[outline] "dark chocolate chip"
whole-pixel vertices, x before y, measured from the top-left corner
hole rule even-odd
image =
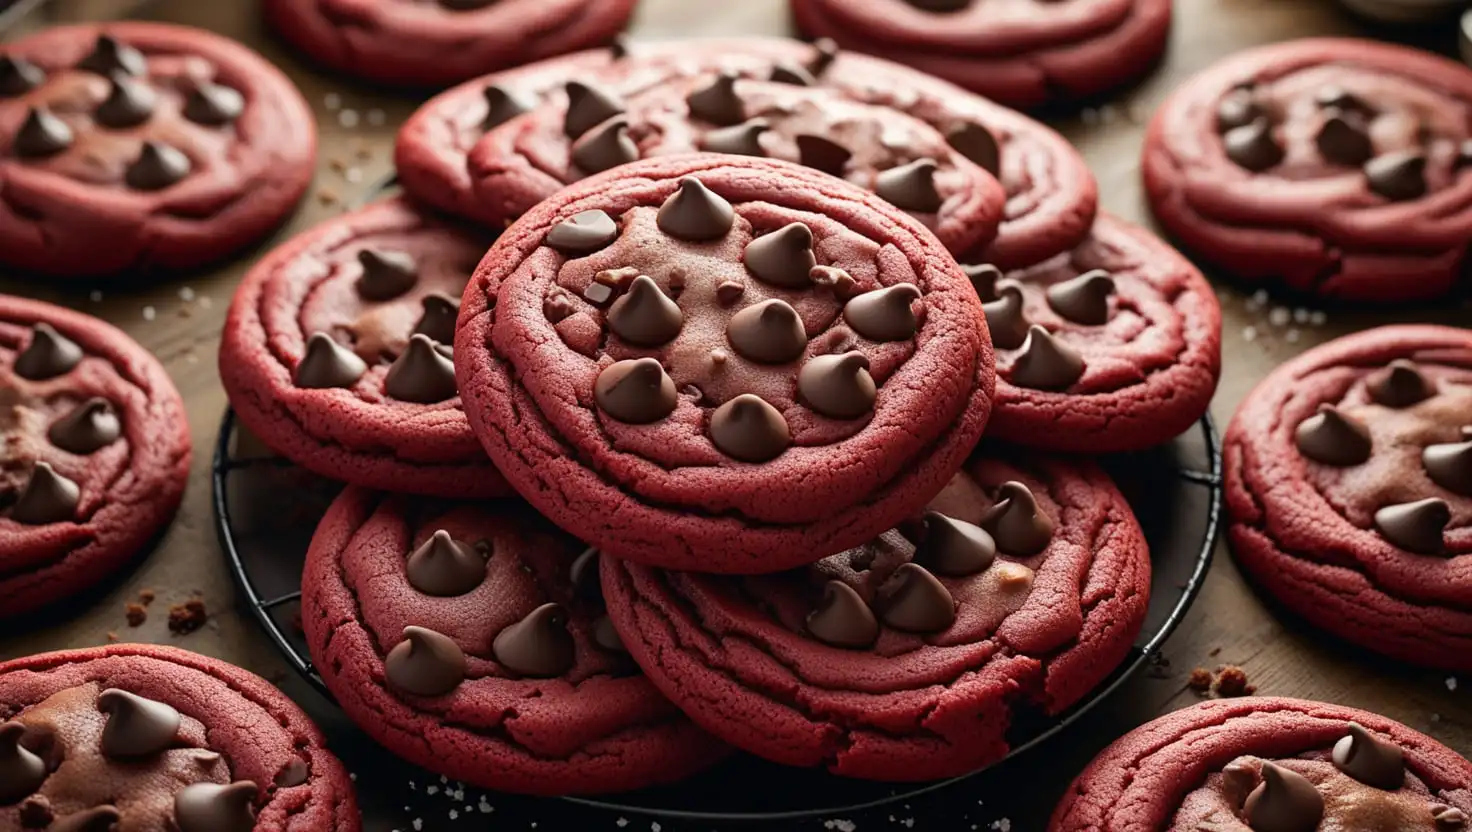
[[[97,123],[110,128],[126,128],[141,124],[150,118],[157,106],[157,94],[146,83],[116,72],[112,77],[109,94],[95,109],[94,118]]]
[[[1356,117],[1337,109],[1326,111],[1326,117],[1316,136],[1315,141],[1321,155],[1331,163],[1348,166],[1360,166],[1374,156],[1374,149],[1370,136],[1362,122]]]
[[[1047,292],[1048,301],[1053,310],[1063,317],[1076,323],[1093,326],[1101,325],[1107,322],[1110,316],[1109,299],[1116,289],[1114,278],[1104,269],[1094,269],[1069,280],[1050,286]]]
[[[1222,136],[1227,157],[1242,168],[1256,172],[1264,171],[1280,163],[1284,157],[1284,150],[1273,135],[1271,126],[1266,118],[1260,117],[1248,124],[1230,130]]]
[[[1413,149],[1383,154],[1372,159],[1363,166],[1366,180],[1371,191],[1391,201],[1404,201],[1417,199],[1425,195],[1427,188],[1425,173],[1427,160],[1423,154]]]
[[[772,69],[769,78],[771,82],[809,87],[817,85],[817,80],[807,68],[791,62],[779,62]]]
[[[740,310],[730,320],[727,327],[728,340],[739,354],[752,361],[767,364],[783,364],[800,359],[808,341],[802,320],[794,308],[781,299],[769,299]]]
[[[1025,314],[1024,298],[1022,286],[1018,281],[1004,279],[995,285],[996,299],[983,303],[983,309],[994,346],[1000,349],[1017,349],[1026,342],[1030,326]]]
[[[273,781],[274,785],[278,788],[292,788],[306,783],[310,777],[310,768],[308,762],[299,757],[293,757],[279,770]]]
[[[357,258],[363,270],[355,285],[358,294],[365,300],[382,302],[393,299],[411,290],[417,283],[419,278],[417,261],[411,254],[402,251],[368,248],[358,251]]]
[[[616,116],[592,129],[573,143],[571,154],[571,159],[578,168],[587,173],[598,173],[639,159],[639,149],[629,134],[629,123],[626,117]]]
[[[45,462],[36,462],[29,478],[12,510],[11,520],[26,525],[43,525],[72,520],[80,500],[80,488],[77,483],[55,472],[51,465]]]
[[[745,106],[734,88],[739,76],[734,73],[724,72],[707,85],[689,94],[685,100],[692,117],[720,126],[730,126],[738,124],[745,120]]]
[[[180,713],[168,704],[142,697],[120,689],[103,690],[97,700],[97,709],[109,715],[101,736],[100,747],[103,754],[112,759],[148,757],[161,753],[174,745],[182,719]]]
[[[780,456],[791,443],[790,430],[782,414],[771,405],[756,395],[744,394],[734,398],[717,408],[710,418],[709,432],[715,446],[729,456],[742,461],[756,463],[764,462]]]
[[[619,236],[619,228],[613,218],[604,211],[595,209],[581,212],[553,227],[545,239],[545,244],[565,254],[583,255],[597,251],[607,246]]]
[[[673,382],[657,359],[647,358],[619,361],[602,370],[596,380],[594,390],[596,403],[606,414],[618,421],[630,424],[648,424],[664,418],[673,412],[678,402],[678,396]]]
[[[466,658],[463,651],[455,641],[440,633],[416,626],[407,626],[403,631],[403,640],[391,650],[385,659],[385,676],[390,685],[401,691],[415,696],[436,697],[452,692],[464,681],[467,670]]]
[[[46,73],[37,65],[23,58],[7,55],[0,55],[0,98],[15,97],[24,94],[41,85],[46,80]]]
[[[920,290],[911,283],[900,283],[856,296],[846,303],[844,309],[845,320],[858,334],[872,341],[882,342],[907,340],[916,334],[919,325],[912,306],[921,296]]]
[[[78,69],[89,71],[107,77],[119,72],[127,75],[138,76],[144,75],[147,70],[147,60],[141,52],[133,47],[122,43],[110,36],[105,34],[98,37],[93,49],[77,66]]]
[[[615,628],[609,616],[603,615],[594,620],[591,627],[591,632],[594,644],[599,648],[607,652],[618,653],[626,653],[627,651],[622,639]]]
[[[258,794],[258,788],[253,781],[237,781],[226,785],[199,783],[184,787],[175,797],[175,820],[180,832],[252,832],[256,827],[253,803]]]
[[[1387,407],[1399,409],[1414,405],[1434,395],[1436,386],[1418,368],[1415,363],[1404,359],[1396,359],[1385,368],[1369,377],[1366,382],[1368,392],[1374,401]]]
[[[766,283],[787,288],[805,288],[811,285],[810,272],[816,263],[813,247],[814,238],[809,226],[799,222],[793,222],[776,231],[757,238],[746,246],[744,254],[745,265],[755,276]]]
[[[1257,101],[1253,89],[1245,87],[1237,87],[1228,92],[1219,102],[1216,115],[1217,132],[1223,133],[1239,127],[1245,126],[1266,115]]]
[[[698,178],[686,177],[680,180],[679,189],[664,202],[657,215],[657,224],[661,231],[678,239],[697,242],[716,240],[728,234],[734,222],[734,210],[728,201],[711,191]]]
[[[796,136],[795,141],[798,151],[800,164],[834,176],[843,176],[846,167],[852,156],[852,152],[845,147],[824,137],[804,134]]]
[[[1364,114],[1373,112],[1366,102],[1339,86],[1335,85],[1325,85],[1315,92],[1315,100],[1319,108],[1358,112]]]
[[[981,517],[981,525],[992,537],[1000,551],[1018,557],[1027,557],[1043,552],[1050,544],[1054,531],[1054,521],[1038,506],[1035,496],[1025,484],[1017,481],[1008,481],[998,488],[997,502]]]
[[[972,0],[905,0],[911,5],[921,10],[933,12],[953,12],[965,9],[971,5]]]
[[[607,318],[610,328],[623,340],[636,345],[653,347],[667,343],[679,334],[684,320],[680,307],[664,293],[653,279],[644,274],[633,279],[628,289],[610,308]]]
[[[1431,445],[1425,448],[1422,455],[1423,464],[1430,478],[1440,486],[1450,491],[1465,495],[1472,495],[1472,432],[1465,427],[1462,434],[1468,438],[1463,442]]]
[[[1405,763],[1402,749],[1394,743],[1383,741],[1356,723],[1349,723],[1347,735],[1337,742],[1332,751],[1332,760],[1338,769],[1361,783],[1383,790],[1394,791],[1403,787],[1405,779]]]
[[[453,597],[467,594],[480,586],[484,581],[486,573],[486,559],[474,548],[456,540],[446,530],[437,530],[431,537],[409,555],[406,564],[406,574],[409,584],[419,592],[436,597]]]
[[[172,186],[186,177],[192,169],[192,162],[183,152],[167,144],[151,140],[144,143],[139,155],[128,167],[125,173],[126,184],[133,189],[143,191],[157,191]]]
[[[950,131],[947,136],[948,143],[961,155],[983,169],[995,176],[1000,172],[1000,146],[994,134],[984,126],[976,122],[968,122]]]
[[[40,158],[54,155],[70,147],[74,139],[74,133],[69,125],[43,107],[32,107],[15,137],[11,146],[16,155],[23,158]]]
[[[879,634],[879,625],[872,611],[854,589],[839,581],[829,581],[824,588],[822,598],[806,618],[806,626],[809,633],[817,639],[832,646],[850,649],[864,649],[873,645]]]
[[[1085,363],[1081,354],[1039,325],[1032,325],[1018,355],[1014,359],[1009,378],[1010,382],[1016,386],[1047,391],[1063,391],[1075,383],[1083,374]]]
[[[885,624],[895,629],[915,633],[937,633],[947,630],[957,618],[954,599],[942,583],[926,569],[915,563],[907,563],[900,566],[882,589],[880,603],[881,617]]]
[[[36,792],[44,783],[48,773],[46,762],[22,744],[21,740],[27,729],[20,722],[7,722],[0,725],[0,806],[11,805]]]
[[[815,286],[828,290],[836,300],[846,301],[854,297],[857,281],[844,269],[836,267],[819,265],[810,270],[809,277]]]
[[[305,353],[294,374],[294,382],[297,387],[307,389],[346,388],[353,386],[367,370],[367,364],[352,351],[340,345],[325,333],[318,332],[309,338]]]
[[[614,36],[610,42],[608,47],[613,60],[618,61],[628,58],[633,53],[633,46],[631,41],[624,33],[619,33]]]
[[[435,342],[423,335],[412,335],[404,352],[391,364],[385,379],[385,391],[392,399],[422,404],[434,404],[455,398],[458,394],[453,361],[435,348]]]
[[[60,333],[47,322],[34,324],[28,345],[14,359],[13,370],[20,377],[35,381],[50,379],[69,372],[79,364],[83,357],[83,352],[80,346]]]
[[[996,559],[997,543],[987,531],[973,524],[933,511],[927,511],[924,516],[924,535],[915,552],[914,561],[936,574],[951,577],[963,577],[977,574],[989,568]]]
[[[48,431],[48,439],[53,446],[77,455],[88,455],[116,441],[121,434],[121,424],[116,412],[108,401],[99,397],[89,399],[53,423]]]
[[[414,329],[412,334],[422,334],[441,344],[449,345],[453,344],[456,323],[460,307],[460,300],[445,294],[435,293],[424,297],[421,302],[423,311]]]
[[[568,107],[564,122],[564,132],[570,139],[577,139],[589,130],[614,116],[625,112],[625,107],[617,94],[580,81],[567,82],[566,89]]]
[[[113,805],[105,805],[90,808],[58,818],[46,828],[47,832],[113,832],[122,818],[120,810]],[[195,832],[195,830],[181,830],[181,832]]]
[[[933,160],[927,158],[881,172],[875,178],[875,191],[877,195],[903,210],[927,213],[932,213],[940,210],[943,200],[936,187],[935,176],[939,165]]]
[[[487,7],[498,0],[437,0],[441,5],[448,9],[462,11],[475,10]]]
[[[998,299],[998,283],[1004,275],[999,268],[990,264],[977,264],[975,265],[962,265],[961,268],[968,278],[977,296],[984,303]]]
[[[598,549],[589,546],[573,562],[569,569],[569,579],[572,584],[576,596],[585,600],[602,600],[600,573],[601,557]]]
[[[481,124],[483,130],[489,130],[525,113],[529,112],[537,106],[536,101],[521,93],[496,84],[490,84],[483,90],[483,97],[487,106],[487,113]]]
[[[1248,796],[1244,805],[1244,813],[1253,832],[1315,832],[1324,814],[1324,801],[1314,784],[1298,773],[1270,762],[1264,762],[1262,766],[1262,782]]]
[[[520,676],[535,678],[551,678],[561,676],[573,668],[575,659],[575,642],[567,627],[568,617],[566,609],[559,604],[547,603],[537,608],[520,621],[505,628],[495,637],[492,647],[495,659],[503,667]]]
[[[806,362],[798,376],[798,389],[803,402],[822,415],[838,419],[854,419],[873,411],[877,395],[875,382],[869,372],[869,362],[862,352],[851,351],[840,355],[824,355],[815,357]]]
[[[814,54],[807,66],[809,72],[815,77],[821,77],[832,65],[840,53],[840,48],[836,42],[830,38],[825,37],[817,39],[813,43]]]
[[[759,138],[771,128],[766,119],[756,118],[740,124],[711,131],[705,134],[700,141],[700,149],[710,152],[759,157],[767,156]]]
[[[1444,532],[1451,519],[1450,507],[1444,500],[1437,498],[1428,498],[1419,501],[1387,506],[1377,511],[1374,516],[1375,526],[1390,543],[1408,551],[1431,555],[1441,554],[1445,551]]]
[[[244,97],[237,89],[211,81],[204,81],[197,84],[190,94],[184,105],[184,114],[190,121],[209,126],[220,126],[231,123],[238,119],[244,111],[245,103]]]
[[[1468,139],[1461,143],[1458,155],[1454,163],[1454,170],[1460,170],[1472,166],[1472,139]]]
[[[1359,465],[1368,459],[1372,450],[1372,440],[1368,427],[1358,419],[1328,404],[1321,404],[1317,413],[1301,422],[1296,429],[1296,444],[1302,454],[1319,463],[1341,467]]]
[[[731,306],[744,295],[746,288],[744,283],[733,281],[724,281],[716,287],[716,296],[718,303],[724,306]]]

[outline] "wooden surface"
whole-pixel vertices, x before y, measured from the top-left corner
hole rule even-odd
[[[110,630],[129,640],[171,643],[238,663],[280,683],[316,712],[321,706],[290,674],[238,600],[211,528],[209,460],[225,398],[215,371],[218,333],[235,282],[263,250],[331,215],[388,170],[395,127],[417,103],[316,72],[264,34],[250,0],[165,0],[147,5],[147,15],[205,26],[252,44],[295,77],[319,117],[324,150],[314,191],[290,224],[262,246],[227,267],[145,288],[83,286],[62,291],[35,281],[0,280],[0,291],[38,296],[100,316],[125,329],[162,359],[185,398],[196,452],[184,509],[155,552],[110,592],[84,609],[67,610],[68,620],[28,632],[0,634],[0,658],[55,649],[103,644]],[[1378,711],[1438,738],[1464,754],[1472,753],[1472,700],[1453,678],[1378,661],[1300,628],[1267,608],[1243,581],[1223,544],[1197,604],[1163,652],[1170,666],[1138,677],[1060,740],[975,784],[978,805],[964,817],[930,822],[924,829],[985,828],[1004,816],[1015,830],[1041,830],[1052,804],[1084,763],[1110,739],[1159,713],[1198,701],[1184,683],[1192,667],[1241,664],[1260,694],[1316,698]],[[1099,180],[1104,209],[1146,223],[1136,163],[1144,121],[1180,79],[1247,45],[1305,35],[1356,34],[1417,42],[1454,55],[1456,26],[1449,24],[1416,33],[1388,32],[1345,16],[1330,0],[1177,0],[1177,20],[1169,53],[1157,73],[1140,85],[1070,117],[1049,119],[1083,150]],[[1225,315],[1224,376],[1212,410],[1223,427],[1246,392],[1274,365],[1308,346],[1355,329],[1396,321],[1472,322],[1472,310],[1465,306],[1351,313],[1256,302],[1240,291],[1218,283]],[[645,0],[633,31],[637,38],[788,33],[783,0]],[[213,613],[206,629],[185,637],[170,636],[165,625],[167,605],[199,594]],[[125,626],[123,606],[145,586],[159,592],[148,622],[135,630]],[[118,5],[108,0],[68,0],[62,16],[87,16]],[[881,816],[866,828],[889,828]]]

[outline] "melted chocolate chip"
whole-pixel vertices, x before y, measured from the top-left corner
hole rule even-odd
[[[1378,789],[1393,791],[1402,788],[1405,780],[1405,767],[1403,753],[1399,746],[1381,740],[1356,723],[1350,723],[1347,736],[1343,737],[1333,748],[1332,759],[1337,768],[1356,780]]]
[[[1116,289],[1114,278],[1104,269],[1094,269],[1069,280],[1049,286],[1046,297],[1052,309],[1067,320],[1084,325],[1097,326],[1108,322],[1110,316],[1109,299]]]
[[[409,253],[401,251],[367,248],[359,251],[357,257],[363,271],[355,284],[356,291],[362,299],[378,302],[390,300],[410,291],[419,280],[417,260]]]
[[[807,68],[791,62],[779,62],[773,67],[768,79],[773,82],[808,87],[817,85],[817,80]]]
[[[99,35],[92,51],[77,65],[78,69],[89,71],[109,78],[115,73],[137,76],[145,75],[147,68],[147,60],[141,52],[132,46],[127,45],[108,35]]]
[[[175,797],[175,820],[180,832],[252,832],[255,828],[254,801],[258,794],[258,788],[253,781],[239,781],[226,785],[199,783],[184,787]]]
[[[390,685],[401,691],[415,696],[436,697],[452,692],[464,681],[467,668],[465,655],[456,642],[438,632],[415,626],[407,626],[403,632],[403,640],[391,650],[385,659],[385,676]]]
[[[700,141],[700,149],[710,152],[759,157],[763,157],[767,154],[760,141],[760,137],[771,128],[766,119],[756,118],[740,124],[711,131],[703,136]]]
[[[1231,129],[1222,138],[1227,157],[1242,168],[1256,172],[1264,171],[1280,163],[1284,157],[1284,150],[1273,135],[1272,128],[1266,118],[1259,117],[1247,125]]]
[[[126,184],[133,189],[143,191],[156,191],[172,186],[187,176],[192,169],[192,163],[187,155],[172,146],[156,141],[145,141],[139,155],[128,167],[125,173]]]
[[[573,668],[575,659],[575,643],[567,627],[568,619],[567,611],[560,604],[548,603],[537,608],[520,621],[504,629],[494,638],[492,650],[496,661],[506,669],[520,676],[535,678],[552,678],[562,676]]]
[[[24,94],[41,85],[46,80],[46,74],[39,66],[23,58],[7,55],[0,55],[0,98],[15,97]]]
[[[569,569],[569,579],[577,596],[585,600],[602,600],[600,576],[601,559],[599,551],[595,548],[589,547],[579,554]]]
[[[1398,358],[1385,368],[1366,379],[1367,390],[1373,400],[1384,406],[1398,409],[1411,406],[1431,397],[1435,392],[1434,384],[1421,372],[1413,362]]]
[[[995,287],[996,299],[983,304],[983,309],[994,346],[1001,349],[1016,349],[1026,343],[1030,325],[1024,311],[1024,298],[1021,284],[1013,280],[1001,280]]]
[[[114,74],[108,95],[94,112],[94,119],[103,126],[113,128],[126,128],[141,124],[149,119],[157,106],[157,94],[146,84],[123,74]]]
[[[406,574],[409,584],[419,592],[436,597],[455,597],[471,592],[483,583],[486,573],[486,561],[474,548],[456,540],[447,531],[437,530],[428,540],[409,555],[406,565]]]
[[[60,333],[48,323],[41,322],[33,325],[31,337],[26,347],[14,359],[13,370],[19,377],[34,381],[46,380],[69,372],[79,364],[83,357],[83,352],[80,346]]]
[[[75,408],[52,424],[48,431],[48,439],[52,445],[73,454],[88,455],[116,441],[121,433],[120,421],[111,404],[106,400],[99,397],[93,397]]]
[[[1222,133],[1248,125],[1266,115],[1256,100],[1253,90],[1247,87],[1238,87],[1225,94],[1218,105],[1216,116],[1217,131]]]
[[[806,347],[808,339],[801,319],[793,307],[780,299],[770,299],[745,308],[734,314],[727,325],[727,337],[737,352],[747,359],[763,364],[783,364],[799,359]]]
[[[414,335],[410,339],[406,349],[391,365],[385,379],[385,391],[389,397],[402,401],[424,404],[433,404],[455,398],[458,394],[453,361],[437,350],[433,341],[424,335]]]
[[[598,405],[606,414],[619,421],[631,424],[648,424],[664,418],[673,412],[678,402],[678,396],[674,384],[657,359],[647,358],[619,361],[601,371],[595,383],[594,394]]]
[[[813,248],[814,238],[809,226],[799,222],[794,222],[774,232],[758,237],[746,246],[744,254],[745,265],[756,277],[766,283],[787,288],[801,289],[811,285],[810,273],[816,262]]]
[[[999,551],[1015,556],[1026,557],[1043,552],[1050,544],[1054,531],[1053,520],[1038,506],[1035,496],[1024,483],[1009,480],[998,489],[997,502],[983,515],[980,526],[991,534]]]
[[[234,122],[242,115],[245,105],[244,97],[237,89],[211,81],[204,81],[197,84],[186,100],[183,111],[186,118],[200,124],[210,126],[221,126]]]
[[[627,118],[619,116],[609,119],[586,133],[573,144],[571,158],[574,164],[586,173],[598,173],[639,159],[639,150],[629,134],[629,123]]]
[[[912,306],[921,296],[920,290],[911,283],[900,283],[856,296],[844,305],[844,319],[860,335],[872,341],[883,342],[908,340],[914,336],[918,329],[918,322]]]
[[[72,520],[80,500],[80,488],[77,483],[55,472],[51,465],[45,462],[36,462],[29,478],[12,510],[11,520],[26,525],[44,525]]]
[[[25,726],[18,722],[0,723],[0,805],[11,805],[36,792],[45,782],[48,772],[45,761],[20,743],[26,731]]]
[[[978,297],[984,303],[998,299],[998,282],[1003,279],[1003,274],[999,268],[990,264],[977,264],[975,265],[962,265],[962,270],[966,275]]]
[[[717,408],[710,418],[709,433],[715,446],[729,456],[742,461],[756,463],[768,461],[781,455],[791,443],[790,430],[782,414],[760,397],[750,394],[744,394],[734,398]]]
[[[54,823],[47,827],[47,832],[113,832],[122,818],[120,810],[113,805],[104,805],[87,809],[56,819]],[[194,832],[194,830],[181,830],[181,832]]]
[[[437,0],[441,5],[448,9],[462,11],[475,10],[487,7],[498,0]]]
[[[1018,355],[1013,362],[1009,379],[1013,385],[1039,390],[1056,391],[1065,390],[1080,378],[1085,368],[1084,359],[1078,351],[1058,340],[1055,336],[1039,325],[1032,325]]]
[[[915,552],[914,561],[936,574],[951,577],[963,577],[979,573],[989,568],[996,559],[997,545],[991,535],[983,529],[970,523],[933,511],[927,511],[924,516],[924,535]]]
[[[1408,551],[1431,555],[1441,554],[1445,551],[1444,532],[1451,519],[1450,507],[1445,501],[1437,498],[1428,498],[1418,501],[1388,506],[1377,511],[1374,516],[1375,526],[1390,543]]]
[[[599,648],[607,652],[616,653],[626,653],[627,651],[622,639],[615,628],[610,617],[605,614],[595,619],[591,627],[591,632],[594,644]]]
[[[1324,464],[1338,466],[1351,466],[1361,464],[1369,458],[1372,450],[1372,440],[1368,427],[1361,421],[1330,405],[1325,404],[1320,406],[1318,413],[1299,423],[1295,433],[1297,448],[1308,458]]]
[[[168,704],[149,699],[118,689],[110,689],[102,692],[97,699],[97,709],[109,715],[102,733],[100,746],[103,754],[111,759],[123,759],[153,756],[173,747],[182,719],[178,711]]]
[[[546,245],[563,253],[581,255],[591,253],[606,247],[619,236],[619,228],[613,218],[604,211],[595,209],[579,213],[553,227],[544,240]]]
[[[32,107],[13,140],[12,149],[17,156],[24,158],[40,158],[54,155],[70,147],[74,139],[74,133],[69,125],[43,107]]]
[[[975,122],[969,122],[947,133],[947,140],[951,147],[970,161],[995,176],[1000,173],[1000,146],[996,138],[985,126]]]
[[[953,12],[965,9],[971,4],[972,0],[904,0],[909,4],[921,10],[933,12]]]
[[[421,334],[441,344],[449,345],[453,343],[456,323],[460,307],[460,300],[447,295],[436,293],[424,297],[421,301],[423,312],[412,333]]]
[[[926,213],[932,213],[940,210],[943,200],[936,187],[935,176],[939,166],[933,159],[921,159],[905,165],[881,172],[876,176],[874,189],[877,195],[903,210]]]
[[[308,341],[305,353],[294,374],[294,382],[297,387],[307,389],[346,388],[353,386],[367,370],[367,364],[352,351],[340,345],[327,334],[319,332],[312,335]]]
[[[1429,477],[1436,483],[1447,490],[1464,495],[1472,495],[1472,431],[1464,427],[1463,434],[1467,439],[1463,442],[1432,445],[1423,449],[1422,460]]]
[[[623,340],[636,345],[653,347],[667,343],[678,335],[683,324],[684,316],[678,305],[666,295],[650,277],[641,274],[633,280],[625,294],[612,304],[607,317],[610,328]]]
[[[1335,164],[1350,166],[1360,166],[1374,156],[1374,148],[1368,132],[1360,119],[1338,109],[1332,109],[1326,112],[1326,116],[1315,139],[1316,145],[1324,158]]]
[[[895,629],[915,633],[938,633],[950,628],[956,617],[955,601],[945,587],[934,575],[916,563],[907,563],[900,566],[881,590],[881,617],[885,624]]]
[[[1253,832],[1315,832],[1324,813],[1323,797],[1311,782],[1298,773],[1266,761],[1262,767],[1262,782],[1247,797],[1244,807],[1244,813]]]
[[[686,177],[680,180],[679,189],[663,203],[657,215],[657,225],[664,233],[681,240],[699,242],[715,240],[723,237],[730,231],[734,221],[734,210],[728,201],[711,191],[698,178]]]
[[[796,136],[795,141],[799,155],[799,164],[828,174],[841,177],[853,153],[845,147],[824,137],[804,134]]]
[[[807,631],[815,638],[832,646],[850,649],[864,649],[873,645],[879,634],[879,625],[872,611],[854,589],[839,581],[829,581],[825,586],[821,600],[806,618]]]
[[[1366,180],[1371,191],[1391,201],[1404,201],[1417,199],[1425,195],[1427,188],[1425,173],[1427,161],[1425,156],[1418,151],[1408,150],[1383,154],[1372,159],[1363,166]]]
[[[483,96],[487,106],[487,113],[482,122],[482,129],[489,130],[535,108],[537,102],[518,92],[496,84],[491,84],[484,89]]]
[[[564,132],[570,139],[577,139],[589,130],[608,119],[625,111],[623,103],[615,93],[578,81],[571,81],[566,86],[568,107],[564,122]]]
[[[798,376],[798,388],[801,400],[817,413],[836,419],[856,419],[872,411],[877,397],[876,385],[869,371],[869,361],[862,352],[852,351],[839,355],[824,355],[815,357],[806,362]]]
[[[274,785],[278,788],[292,788],[306,783],[310,777],[310,768],[308,763],[300,757],[292,757],[278,772],[273,781]]]
[[[734,88],[738,78],[736,74],[727,72],[720,75],[708,85],[701,88],[688,95],[686,101],[692,117],[720,126],[730,126],[738,124],[746,119],[744,104]]]

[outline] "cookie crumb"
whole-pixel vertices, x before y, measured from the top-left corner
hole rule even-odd
[[[147,321],[153,321],[156,317],[156,309],[150,305],[142,308],[142,317]]]
[[[1188,682],[1188,687],[1193,690],[1198,692],[1205,693],[1211,689],[1213,682],[1213,678],[1211,672],[1202,667],[1198,667],[1192,670]]]
[[[302,613],[298,608],[292,615],[290,621],[290,625],[296,633],[304,635],[304,626]]]
[[[1255,692],[1256,688],[1248,684],[1247,674],[1241,667],[1229,665],[1221,669],[1216,680],[1215,688],[1218,695],[1229,698],[1250,695]]]
[[[1220,655],[1223,648],[1217,647],[1210,651],[1208,655],[1211,657],[1216,657]]]
[[[108,643],[117,643],[120,639],[117,633],[110,630],[106,635],[106,639]]]
[[[139,592],[139,602],[148,607],[156,598],[156,591],[150,588],[146,588]]]
[[[201,599],[195,598],[180,604],[175,605],[170,608],[168,625],[171,632],[182,635],[196,631],[208,621],[208,614],[205,604]]]
[[[340,198],[335,192],[324,189],[318,192],[317,199],[321,205],[330,207],[339,203]]]
[[[147,619],[147,612],[144,606],[138,603],[127,603],[125,610],[126,618],[127,622],[130,627],[137,627],[142,625]]]

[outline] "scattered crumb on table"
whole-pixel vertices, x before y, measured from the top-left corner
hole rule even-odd
[[[195,598],[180,604],[175,605],[170,608],[168,626],[171,631],[181,635],[193,632],[205,624],[208,619],[208,614],[205,604],[201,599]]]

